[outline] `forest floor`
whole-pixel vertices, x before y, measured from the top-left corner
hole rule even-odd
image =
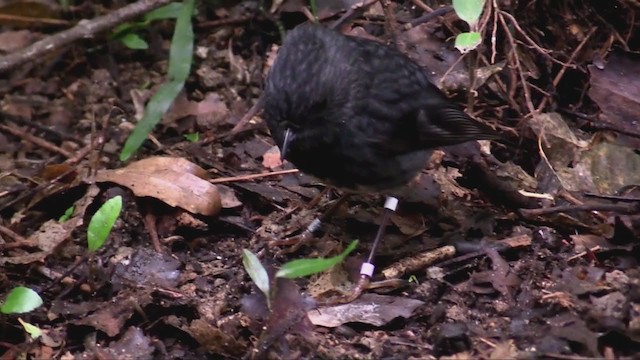
[[[150,48],[134,51],[104,32],[55,49],[39,59],[27,58],[0,77],[0,300],[19,285],[34,290],[43,300],[42,306],[21,314],[5,314],[0,321],[0,358],[65,359],[156,358],[385,359],[476,358],[629,358],[640,353],[640,266],[640,58],[632,53],[640,51],[640,6],[631,0],[587,4],[573,0],[513,2],[494,1],[486,6],[480,22],[484,43],[461,60],[452,38],[465,27],[453,12],[411,27],[407,25],[425,13],[422,1],[376,3],[341,29],[348,34],[394,41],[459,103],[503,135],[506,142],[474,142],[434,152],[422,174],[406,188],[375,257],[375,280],[393,279],[396,286],[368,289],[351,304],[321,304],[325,301],[352,292],[379,225],[385,194],[358,194],[348,198],[317,236],[295,248],[276,242],[296,235],[337,200],[340,194],[283,162],[259,113],[247,122],[240,122],[260,96],[264,78],[274,56],[272,45],[282,42],[278,25],[290,30],[312,13],[299,2],[286,0],[271,9],[262,9],[259,1],[202,3],[194,17],[195,55],[186,86],[132,160],[120,162],[120,152],[151,97],[165,80],[174,20],[154,21],[138,30]],[[76,21],[110,13],[128,2],[114,1],[108,9],[87,1],[64,11],[44,1],[29,25],[1,20],[0,58],[72,26]],[[337,256],[355,239],[358,247],[330,271],[294,280],[274,279],[269,307],[243,266],[243,249],[255,253],[271,274],[287,261]],[[91,253],[87,247],[87,227],[100,205],[120,194],[123,207],[105,245]],[[340,16],[351,3],[317,0],[317,13],[326,25]],[[40,337],[32,340],[20,320],[44,330]],[[469,86],[469,65],[473,65],[474,85]]]

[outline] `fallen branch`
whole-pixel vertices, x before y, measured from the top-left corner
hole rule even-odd
[[[82,20],[73,28],[63,31],[39,41],[27,47],[2,57],[0,57],[0,73],[5,72],[21,64],[42,58],[43,55],[49,52],[81,39],[91,37],[100,32],[114,27],[117,25],[157,8],[168,4],[171,0],[139,0],[139,1],[121,8],[106,15],[90,20]]]

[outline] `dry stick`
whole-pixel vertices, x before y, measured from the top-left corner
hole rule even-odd
[[[217,178],[208,181],[213,184],[230,182],[245,181],[264,177],[280,175],[296,173],[300,170],[297,169],[288,169],[290,170],[285,170],[256,174],[244,175],[229,177]]]
[[[605,195],[593,193],[585,193],[584,196],[586,197],[590,197],[603,199],[612,201],[627,202],[640,202],[640,198],[638,197],[621,196],[617,195]]]
[[[207,28],[223,26],[228,25],[233,25],[243,23],[251,20],[253,18],[249,16],[240,16],[242,17],[228,18],[215,20],[197,23],[196,27],[199,29],[203,29]]]
[[[424,11],[429,13],[434,11],[433,9],[420,0],[411,0],[412,4],[413,3]]]
[[[514,61],[517,68],[517,72],[520,78],[522,84],[525,97],[526,104],[530,114],[532,114],[536,111],[532,101],[530,91],[528,87],[520,61],[517,52],[517,45],[504,18],[500,12],[499,21],[501,22],[502,26],[511,46]]]
[[[597,27],[591,28],[591,30],[583,40],[576,48],[571,55],[569,59],[570,63],[574,61],[578,54],[587,42],[597,29]],[[569,66],[565,66],[563,65],[559,72],[554,78],[552,82],[555,89],[564,75],[566,70]],[[546,105],[548,101],[549,97],[545,97],[541,102],[538,108],[538,111],[541,111]]]
[[[585,256],[591,253],[592,254],[598,251],[602,250],[602,248],[598,245],[595,246],[591,248],[587,248],[586,247],[587,251],[584,251],[577,254],[566,259],[568,260],[565,261],[569,262],[574,260]]]
[[[437,17],[442,16],[449,12],[453,10],[453,6],[444,6],[430,12],[420,17],[410,21],[408,24],[409,26],[405,25],[405,30],[409,30],[411,27],[415,27],[421,24],[428,22]]]
[[[61,26],[68,26],[72,24],[69,21],[57,19],[47,18],[37,18],[33,17],[16,15],[6,14],[0,14],[0,21],[3,21],[3,23],[10,22],[20,22],[30,24],[41,24]]]
[[[237,134],[243,131],[247,123],[264,107],[265,101],[265,97],[263,92],[259,97],[254,105],[250,109],[239,121],[230,132],[231,136]]]
[[[31,243],[29,242],[31,241],[24,237],[8,228],[4,226],[0,225],[0,235],[3,235],[9,239],[16,243]],[[5,244],[0,244],[1,245],[7,245]]]
[[[14,126],[0,125],[0,129],[4,130],[10,133],[15,136],[32,143],[38,146],[48,150],[59,154],[65,156],[63,157],[69,158],[73,156],[72,153],[53,144],[43,139],[37,137],[31,134],[25,132],[18,128]]]
[[[129,20],[161,6],[168,4],[171,0],[141,0],[137,2],[121,8],[109,14],[90,20],[82,20],[73,28],[55,34],[33,44],[25,48],[0,58],[0,74],[26,62],[39,59],[47,53],[78,40],[90,37],[102,31],[112,28],[121,23]]]
[[[492,10],[493,16],[493,24],[491,38],[491,46],[492,52],[490,64],[494,64],[497,53],[496,45],[497,41],[497,18],[498,14],[497,12],[498,6],[496,0],[493,0],[492,4],[493,12]],[[513,108],[517,109],[517,106]]]
[[[527,35],[525,31],[521,28],[517,21],[512,15],[505,11],[499,10],[500,15],[507,17],[511,22],[516,30],[521,34],[529,45],[535,49],[542,55],[546,57],[550,60],[565,67],[569,67],[575,70],[576,64],[566,63],[559,60],[550,55],[552,51],[541,47],[532,39]]]
[[[632,204],[604,204],[597,203],[593,204],[573,205],[568,205],[537,209],[522,209],[518,210],[522,215],[526,217],[544,215],[562,212],[587,211],[607,211],[625,214],[634,214],[640,212],[640,203]]]
[[[9,202],[0,207],[0,211],[1,211],[24,199],[29,197],[37,191],[44,190],[51,187],[63,178],[67,176],[77,170],[76,168],[70,168],[70,169],[57,176],[46,183],[41,184],[32,189],[28,191],[24,191],[21,195]],[[78,151],[75,156],[71,157],[64,162],[66,164],[73,165],[77,165],[93,148],[94,144],[90,144]],[[98,138],[96,142],[102,141],[103,142],[105,138]]]
[[[63,140],[67,140],[75,142],[79,144],[84,144],[82,140],[76,137],[48,127],[32,121],[28,119],[17,116],[11,115],[6,113],[0,112],[0,120],[6,120],[22,125],[34,128],[37,130],[56,137]]]

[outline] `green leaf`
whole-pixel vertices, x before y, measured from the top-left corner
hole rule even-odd
[[[462,33],[457,36],[455,40],[455,47],[463,54],[469,51],[476,49],[481,42],[481,34],[477,32],[468,32],[466,33]]]
[[[301,277],[312,275],[326,270],[343,261],[346,256],[356,248],[358,241],[353,241],[342,253],[334,257],[330,258],[305,259],[295,260],[284,264],[280,270],[276,273],[276,277],[282,277],[291,279]]]
[[[193,27],[191,22],[192,18],[195,0],[186,0],[178,16],[175,29],[170,48],[169,65],[168,75],[170,79],[185,82],[190,72],[193,57],[194,39]]]
[[[4,303],[0,308],[0,312],[5,314],[20,313],[24,313],[29,312],[37,308],[43,304],[41,297],[32,289],[24,287],[16,287],[10,291]]]
[[[137,34],[135,33],[129,33],[121,37],[120,40],[124,45],[131,49],[136,50],[145,50],[149,48],[148,43]]]
[[[248,250],[243,249],[243,265],[248,274],[252,280],[261,291],[266,295],[267,299],[269,298],[270,287],[270,283],[268,274],[266,270],[255,254]]]
[[[183,4],[178,2],[174,2],[154,10],[148,13],[144,17],[144,22],[149,23],[156,20],[161,20],[177,18],[178,15],[182,9]]]
[[[144,26],[140,23],[125,23],[118,25],[111,33],[110,38],[116,40],[120,39],[128,33],[133,32],[137,30],[142,28]]]
[[[190,142],[194,143],[198,141],[200,137],[198,132],[194,133],[188,134],[185,134],[183,135],[185,139],[186,139]]]
[[[29,323],[25,322],[20,318],[18,318],[18,320],[21,324],[27,333],[29,333],[32,339],[36,339],[42,335],[42,330],[38,327]]]
[[[145,114],[127,140],[120,155],[120,161],[127,161],[139,148],[147,137],[163,116],[183,88],[190,71],[193,57],[194,36],[191,21],[195,0],[185,0],[184,4],[181,8],[177,19],[170,50],[169,65],[168,73],[169,77],[169,81],[160,86],[157,92],[152,96],[145,109]]]
[[[60,217],[58,221],[61,223],[65,222],[69,220],[73,214],[75,210],[75,206],[72,206],[67,209],[66,209],[64,214]]]
[[[171,105],[176,97],[184,87],[184,82],[178,81],[172,81],[161,85],[156,93],[150,99],[145,109],[145,114],[129,136],[120,155],[120,161],[127,161],[138,149]]]
[[[460,18],[469,24],[471,28],[474,28],[477,23],[479,19],[485,4],[485,0],[453,0],[453,6],[456,13]]]
[[[103,246],[112,229],[115,222],[120,214],[122,206],[122,197],[118,195],[106,201],[92,217],[88,226],[87,233],[88,248],[90,252],[94,252]]]

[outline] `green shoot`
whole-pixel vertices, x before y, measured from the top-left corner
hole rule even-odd
[[[195,0],[186,0],[179,11],[171,44],[169,60],[168,81],[161,85],[157,92],[153,95],[146,106],[144,115],[128,138],[120,155],[120,161],[127,161],[139,148],[182,90],[185,82],[190,72],[193,57],[194,35],[191,19],[193,13]]]
[[[104,245],[116,221],[120,214],[122,206],[122,197],[118,195],[106,201],[92,217],[88,226],[87,233],[88,248],[90,252],[94,252]]]
[[[352,252],[356,247],[358,242],[357,240],[351,242],[349,246],[340,254],[334,257],[328,258],[304,259],[294,260],[284,264],[280,270],[276,273],[276,277],[282,277],[292,279],[312,275],[329,269],[344,260],[348,254]]]

